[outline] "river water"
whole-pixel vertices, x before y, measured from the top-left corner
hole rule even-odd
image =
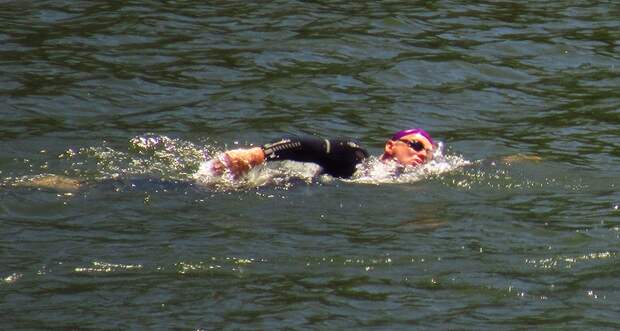
[[[3,329],[309,329],[409,330],[414,329],[516,329],[533,327],[556,329],[616,329],[620,327],[619,245],[620,227],[620,5],[601,1],[488,1],[476,2],[430,1],[343,2],[335,1],[206,1],[1,1],[0,10],[0,321]],[[368,179],[340,180],[316,175],[311,165],[285,164],[259,168],[240,181],[204,186],[195,178],[207,154],[270,141],[288,133],[354,137],[374,155],[379,155],[388,136],[399,129],[424,126],[443,146],[443,160],[402,180]],[[85,183],[78,191],[27,187],[28,182],[43,175],[65,176]]]

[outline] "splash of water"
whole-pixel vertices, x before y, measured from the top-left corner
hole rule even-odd
[[[69,150],[65,153],[68,160],[76,171],[75,175],[89,179],[100,180],[114,178],[125,178],[147,176],[176,180],[188,180],[196,170],[208,151],[190,142],[183,140],[160,135],[147,134],[134,137],[129,141],[127,150],[120,150],[105,146],[81,148],[76,152]]]
[[[372,157],[366,162],[362,164],[354,176],[350,181],[357,183],[372,184],[407,183],[412,183],[434,176],[438,176],[471,164],[471,162],[466,160],[462,156],[444,154],[443,143],[439,142],[438,147],[434,154],[433,160],[421,165],[415,167],[411,166],[404,167],[394,162],[384,162],[376,157]]]
[[[190,180],[205,157],[210,152],[208,148],[200,147],[190,142],[161,135],[145,134],[130,139],[126,149],[110,147],[105,141],[102,146],[83,147],[78,149],[70,148],[59,155],[56,160],[46,160],[37,173],[37,167],[33,164],[33,174],[4,177],[0,182],[1,186],[37,187],[55,189],[59,189],[74,182],[96,182],[108,179],[143,177],[151,177],[172,180],[186,181]],[[52,162],[52,166],[47,165]]]
[[[326,176],[317,176],[320,172],[320,167],[316,164],[287,161],[283,161],[275,163],[270,163],[255,168],[245,175],[238,178],[234,177],[230,172],[226,172],[220,175],[214,173],[212,169],[212,160],[203,161],[198,170],[193,176],[193,180],[201,186],[226,190],[246,189],[270,185],[287,189],[299,182],[308,183],[318,180],[327,181]]]

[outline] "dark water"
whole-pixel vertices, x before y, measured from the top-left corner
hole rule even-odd
[[[129,1],[121,2],[65,1],[3,1],[0,5],[0,201],[0,318],[2,329],[365,329],[509,329],[533,327],[556,329],[615,329],[619,327],[620,145],[620,6],[613,2],[567,1],[526,3],[518,1],[460,2],[444,1],[334,2]],[[191,182],[205,152],[269,141],[285,133],[355,137],[377,156],[393,130],[422,125],[444,144],[446,154],[472,164],[409,181],[372,183],[290,178],[266,183],[251,180],[240,185],[199,188]],[[88,182],[87,188],[71,193],[14,186],[40,174],[64,175]],[[160,183],[132,188],[130,181],[135,176],[185,182],[168,187]],[[136,142],[150,134],[166,144],[148,148]],[[528,155],[528,159],[506,163],[501,160],[509,155]],[[113,177],[126,184],[106,186]]]

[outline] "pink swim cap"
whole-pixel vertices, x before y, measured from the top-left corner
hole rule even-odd
[[[414,128],[412,129],[402,130],[395,133],[391,139],[392,140],[396,141],[405,136],[413,134],[419,134],[423,136],[433,145],[435,145],[434,141],[433,140],[429,134],[424,130],[420,128]]]

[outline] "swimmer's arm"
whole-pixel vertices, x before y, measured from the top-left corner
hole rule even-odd
[[[356,143],[350,140],[341,138],[331,139],[324,139],[313,136],[298,136],[294,137],[284,138],[262,146],[267,161],[287,160],[301,162],[308,162],[316,164],[320,166],[323,173],[340,178],[348,178],[352,176],[356,170],[356,166],[361,162],[368,157],[368,153]]]
[[[261,147],[253,147],[255,148],[243,149],[238,149],[227,151],[223,153],[212,161],[212,169],[214,173],[220,175],[227,170],[234,176],[237,177],[249,172],[253,168],[264,163],[265,161],[265,153]]]
[[[516,154],[517,155],[512,155],[501,157],[501,161],[508,164],[520,162],[538,162],[542,160],[542,158],[541,157],[536,155]]]
[[[237,177],[246,173],[253,168],[268,161],[288,160],[302,162],[310,162],[321,166],[323,172],[336,177],[349,178],[355,171],[356,165],[368,157],[368,153],[352,141],[340,139],[322,139],[315,137],[308,136],[306,137],[298,137],[284,138],[262,146],[248,149],[238,149],[225,152],[212,161],[212,169],[215,174],[220,175],[226,171]]]
[[[73,193],[79,190],[85,183],[76,179],[60,175],[47,174],[43,174],[17,182],[11,184],[16,187],[24,187],[40,189],[47,189],[67,193]]]

